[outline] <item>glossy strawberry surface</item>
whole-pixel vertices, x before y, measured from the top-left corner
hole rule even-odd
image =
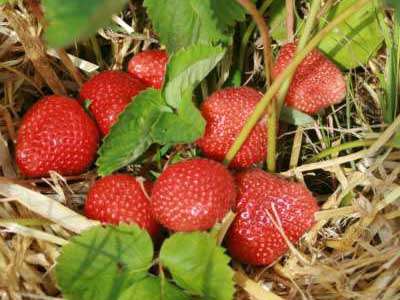
[[[278,229],[271,220],[271,216],[292,243],[297,243],[301,237],[314,223],[314,214],[318,209],[317,201],[303,184],[290,182],[285,179],[265,172],[259,169],[253,169],[237,174],[235,178],[238,190],[238,196],[236,206],[237,215],[227,235],[227,243],[230,254],[236,259],[244,263],[255,265],[268,265],[272,263],[285,253],[288,248],[286,241]]]
[[[147,50],[137,54],[129,60],[128,68],[128,72],[130,73],[147,85],[152,87],[156,89],[160,89],[162,87],[164,80],[168,58],[167,54],[165,50]]]
[[[169,229],[176,231],[185,231],[206,230],[212,227],[216,222],[221,220],[232,206],[235,200],[236,192],[233,178],[224,166],[217,162],[206,159],[192,159],[177,163],[168,167],[160,176],[157,180],[152,190],[152,195],[151,199],[152,209],[157,220],[163,225]]]
[[[49,171],[56,171],[63,175],[70,175],[79,174],[85,171],[92,163],[96,155],[99,139],[99,133],[95,123],[85,112],[77,100],[62,96],[56,96],[55,95],[45,97],[33,105],[25,115],[19,128],[16,149],[16,161],[21,172],[25,175],[31,177],[39,177],[48,175]]]
[[[147,87],[139,80],[128,73],[117,71],[103,71],[93,77],[82,85],[80,93],[80,97],[82,101],[86,100],[90,101],[89,109],[95,118],[98,125],[103,135],[106,135],[118,119],[119,115],[134,98],[139,93]]]
[[[287,105],[309,114],[313,114],[318,112],[323,109],[340,102],[346,97],[346,83],[344,77],[338,67],[322,54],[319,50],[315,49],[308,55],[298,67],[294,75],[287,95],[285,101]],[[289,43],[282,47],[276,60],[273,70],[273,76],[276,77],[290,64],[295,54],[297,45],[294,43]]]
[[[239,134],[245,123],[261,98],[262,94],[252,88],[246,87],[228,88],[215,92],[208,98],[204,102],[201,107],[201,111],[203,116],[207,122],[205,133],[196,143],[205,155],[210,158],[217,160],[222,161],[230,148]],[[258,122],[241,148],[233,160],[230,166],[239,168],[243,168],[262,161],[266,157],[267,147],[267,131],[264,118]]]
[[[159,227],[152,215],[149,200],[143,191],[143,188],[136,178],[127,174],[113,174],[97,180],[88,192],[85,204],[85,215],[90,218],[98,220],[104,223],[113,224],[126,223],[130,224],[134,223],[147,230],[153,236],[158,235]]]

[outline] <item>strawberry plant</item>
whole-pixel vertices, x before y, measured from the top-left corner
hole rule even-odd
[[[398,286],[398,226],[400,118],[398,113],[400,50],[400,6],[395,0],[147,0],[87,1],[35,0],[15,1],[0,0],[0,12],[4,15],[0,27],[4,50],[0,49],[1,82],[4,87],[0,106],[0,205],[0,294],[9,299],[61,297],[67,300],[190,299],[236,300],[243,299],[396,299],[400,294]]]

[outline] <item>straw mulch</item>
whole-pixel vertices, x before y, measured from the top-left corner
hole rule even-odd
[[[400,299],[400,211],[399,207],[400,189],[400,151],[383,147],[400,123],[399,116],[389,128],[383,125],[377,98],[380,93],[374,70],[382,68],[386,57],[380,54],[348,79],[353,83],[352,95],[346,101],[325,113],[313,124],[307,127],[287,127],[280,138],[280,159],[290,163],[281,165],[282,175],[292,179],[305,182],[318,198],[322,208],[316,216],[318,223],[304,237],[299,245],[290,245],[290,250],[278,263],[266,268],[253,268],[235,264],[242,287],[238,289],[236,299],[280,299],[274,295],[287,299]],[[44,94],[55,93],[76,95],[82,81],[102,68],[123,69],[127,60],[132,54],[150,46],[157,46],[157,41],[151,36],[148,24],[140,23],[142,14],[132,5],[120,16],[113,18],[113,29],[102,29],[96,38],[69,48],[66,52],[46,49],[40,38],[42,28],[34,14],[18,3],[15,9],[4,8],[0,13],[0,171],[0,238],[0,299],[62,299],[58,290],[53,270],[61,246],[74,234],[95,224],[76,213],[81,211],[86,191],[97,175],[94,170],[80,176],[64,178],[55,173],[47,179],[31,180],[22,178],[18,175],[13,156],[17,130],[21,117],[27,106]],[[349,140],[374,138],[376,142],[372,146],[344,151],[316,163],[306,163],[308,159],[327,147],[327,139],[335,146]],[[256,80],[263,73],[258,64],[262,53],[254,46],[249,73]],[[140,168],[129,168],[138,175],[142,175]]]

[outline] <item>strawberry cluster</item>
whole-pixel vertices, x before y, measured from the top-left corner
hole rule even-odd
[[[94,161],[98,147],[100,135],[105,136],[117,120],[119,115],[138,93],[149,87],[158,88],[162,86],[167,60],[167,55],[165,51],[148,50],[143,52],[132,58],[128,73],[119,71],[104,71],[94,76],[81,87],[79,101],[68,97],[54,95],[45,97],[36,103],[26,114],[23,119],[18,134],[16,152],[16,160],[21,172],[25,175],[31,177],[38,177],[45,176],[51,171],[56,171],[63,175],[75,175],[84,172]],[[89,101],[89,110],[96,122],[84,111],[82,105],[85,101]],[[151,61],[151,68],[147,67]]]
[[[167,166],[154,184],[142,181],[130,175],[120,173],[107,176],[96,181],[89,190],[84,209],[87,217],[111,224],[126,223],[135,223],[145,229],[154,237],[158,236],[161,226],[172,231],[185,231],[208,230],[221,221],[229,210],[233,210],[237,215],[226,236],[226,244],[232,256],[242,262],[254,265],[270,265],[287,251],[289,242],[296,243],[314,223],[314,213],[319,209],[316,200],[304,185],[290,181],[255,168],[254,164],[261,163],[267,152],[267,139],[266,116],[259,121],[230,165],[231,171],[218,161],[222,161],[262,96],[260,92],[246,86],[216,91],[202,103],[201,112],[207,123],[205,133],[196,143],[206,158],[197,158],[186,160]],[[168,59],[166,51],[150,50],[140,53],[132,58],[128,66],[128,72],[114,71],[104,71],[94,76],[82,86],[79,100],[55,95],[46,97],[37,102],[25,115],[19,130],[16,151],[16,160],[21,172],[26,176],[35,177],[45,176],[51,171],[56,171],[63,175],[81,174],[90,166],[95,158],[101,136],[107,135],[121,113],[137,94],[149,87],[162,89]],[[314,113],[342,100],[346,92],[345,81],[338,68],[317,50],[313,50],[296,70],[285,103],[307,113]],[[281,48],[272,74],[277,77],[292,60],[296,49],[296,44],[288,44]],[[90,117],[81,106],[88,100]]]

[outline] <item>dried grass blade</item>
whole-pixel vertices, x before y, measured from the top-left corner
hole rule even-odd
[[[51,234],[45,232],[40,230],[34,229],[14,223],[12,223],[0,221],[0,226],[5,228],[5,231],[10,232],[24,236],[46,241],[52,243],[59,245],[63,245],[67,243],[67,240],[61,238]]]
[[[75,233],[79,233],[91,227],[99,224],[98,222],[92,221],[66,207],[54,200],[46,196],[17,184],[11,183],[6,180],[0,180],[0,194],[6,197],[16,198],[19,203],[37,214],[58,224],[64,228],[69,230]]]
[[[44,43],[39,36],[32,35],[30,30],[28,30],[32,25],[30,24],[18,14],[16,10],[15,10],[7,6],[3,10],[3,12],[12,27],[15,31],[26,52],[26,56],[31,60],[35,68],[53,91],[54,93],[64,95],[66,94],[66,90],[51,65],[46,55]]]
[[[242,273],[238,271],[234,274],[234,279],[236,283],[246,291],[248,292],[250,296],[257,300],[282,300],[284,299],[275,294],[271,292],[267,291],[259,284],[248,277]]]

